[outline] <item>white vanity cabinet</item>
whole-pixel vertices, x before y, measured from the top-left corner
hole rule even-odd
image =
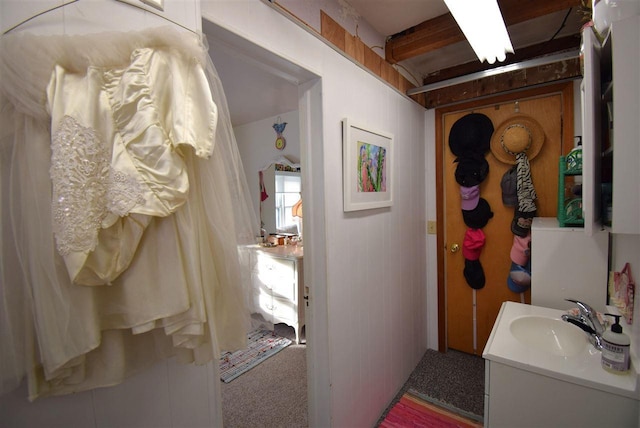
[[[640,62],[640,17],[636,15],[612,23],[608,38],[601,44],[590,27],[583,30],[583,51],[584,67],[582,87],[583,121],[583,206],[585,222],[585,233],[590,234],[604,225],[614,233],[640,234],[640,193],[637,188],[640,181]]]
[[[614,394],[597,389],[562,380],[549,375],[543,375],[487,359],[485,363],[485,411],[484,428],[537,428],[541,427],[553,428],[579,427],[584,428],[621,427],[638,427],[638,401],[632,398]]]
[[[508,301],[503,303],[483,353],[485,361],[485,395],[484,428],[555,428],[578,427],[584,428],[621,427],[638,427],[640,412],[640,364],[634,353],[631,354],[632,368],[628,372],[616,374],[605,371],[601,366],[601,353],[590,344],[586,334],[579,328],[565,322],[560,318],[566,311]]]
[[[294,328],[296,335],[297,343],[301,342],[301,330],[305,323],[304,279],[303,272],[303,251],[301,247],[293,246],[264,247],[256,246],[251,249],[252,267],[251,277],[254,302],[253,301],[254,310],[270,323],[284,323]]]

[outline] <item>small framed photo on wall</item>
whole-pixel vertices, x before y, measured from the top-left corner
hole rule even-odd
[[[343,199],[345,212],[386,207],[391,206],[393,201],[393,170],[392,166],[393,156],[393,134],[372,130],[354,123],[346,117],[343,121]]]

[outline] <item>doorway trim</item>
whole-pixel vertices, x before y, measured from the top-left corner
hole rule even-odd
[[[274,73],[287,80],[298,85],[298,99],[300,134],[300,159],[304,202],[303,206],[304,274],[305,289],[309,289],[305,318],[305,331],[307,339],[307,375],[308,419],[309,426],[331,426],[328,330],[328,316],[326,282],[326,244],[323,158],[322,81],[320,76],[234,33],[203,17],[203,33],[231,47],[236,53],[250,58],[253,64],[268,72]],[[221,402],[217,402],[217,411],[221,411]]]
[[[299,109],[301,152],[301,160],[304,202],[303,207],[303,233],[305,261],[304,268],[305,294],[308,303],[305,315],[306,324],[307,346],[308,420],[310,426],[331,426],[329,360],[328,315],[326,277],[326,247],[324,181],[322,133],[322,80],[318,78],[299,85]]]
[[[561,93],[563,98],[563,118],[568,113],[573,118],[573,81],[557,83],[502,94],[435,109],[435,142],[436,206],[437,238],[437,269],[438,321],[438,352],[447,352],[446,297],[446,280],[445,261],[446,245],[444,235],[445,228],[444,224],[445,219],[444,183],[443,179],[445,142],[443,137],[445,133],[443,127],[444,115],[453,112],[512,101],[519,99],[539,96],[554,93]],[[569,124],[563,120],[562,129],[563,142],[573,141],[573,120]],[[563,151],[567,151],[567,147],[563,147]]]

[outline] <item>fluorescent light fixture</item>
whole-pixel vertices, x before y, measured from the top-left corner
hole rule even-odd
[[[496,0],[444,0],[445,3],[481,62],[486,61],[491,65],[497,60],[501,62],[505,60],[507,52],[514,52],[506,27]]]

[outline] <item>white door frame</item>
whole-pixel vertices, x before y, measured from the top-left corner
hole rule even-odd
[[[305,317],[307,344],[308,426],[330,426],[330,396],[328,320],[326,277],[326,250],[324,180],[322,101],[322,81],[320,77],[306,69],[259,46],[203,18],[203,33],[232,47],[237,53],[250,58],[253,64],[291,81],[297,82],[299,102],[300,144],[303,193],[304,283],[309,292]]]

